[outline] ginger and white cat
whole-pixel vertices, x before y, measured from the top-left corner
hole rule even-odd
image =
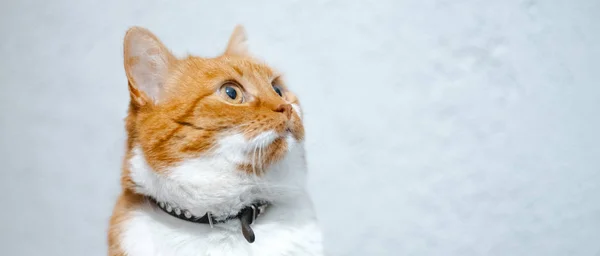
[[[223,54],[215,58],[204,58],[193,56],[178,59],[148,30],[135,26],[126,33],[124,43],[124,64],[129,83],[130,105],[126,122],[128,137],[122,172],[122,192],[114,209],[108,236],[109,255],[149,256],[188,255],[322,255],[322,235],[305,185],[307,173],[303,143],[304,133],[301,108],[296,96],[286,87],[280,73],[248,54],[244,29],[239,25],[234,31]],[[261,211],[255,211],[257,201],[263,207]],[[244,225],[253,232],[241,231]]]

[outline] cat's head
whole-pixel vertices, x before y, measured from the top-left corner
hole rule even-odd
[[[198,193],[192,188],[204,186],[213,187],[218,191],[225,189],[251,189],[245,182],[267,175],[269,169],[280,161],[302,142],[304,135],[300,106],[297,98],[286,86],[280,73],[249,55],[246,45],[246,36],[243,28],[239,26],[234,30],[223,54],[213,58],[190,56],[183,58],[176,58],[163,43],[149,31],[140,27],[131,28],[126,34],[124,44],[124,64],[129,84],[130,108],[127,120],[128,142],[128,156],[126,181],[157,197],[172,199],[178,191],[166,191],[164,187],[188,187],[189,193]],[[181,184],[162,185],[156,189],[146,187],[179,179]],[[140,173],[140,168],[144,168],[154,173]],[[217,195],[208,193],[205,200]]]

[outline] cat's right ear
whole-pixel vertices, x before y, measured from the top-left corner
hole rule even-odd
[[[225,55],[230,55],[245,56],[249,55],[248,51],[247,38],[247,34],[245,28],[241,25],[237,25],[234,30],[230,36],[225,53]]]
[[[168,76],[169,67],[175,63],[176,59],[156,36],[146,29],[139,27],[132,27],[127,31],[124,41],[124,65],[129,84],[129,90],[132,102],[140,106],[157,103],[161,100],[161,96],[163,96],[165,83]]]

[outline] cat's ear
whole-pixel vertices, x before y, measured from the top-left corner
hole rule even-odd
[[[247,37],[245,29],[242,25],[237,25],[234,30],[229,39],[227,47],[225,51],[225,55],[229,55],[246,56],[249,54],[248,52]]]
[[[132,102],[140,105],[144,105],[148,103],[158,103],[163,95],[165,82],[168,76],[169,67],[177,60],[156,36],[146,29],[139,27],[132,27],[127,31],[124,41],[124,65],[129,84],[129,89]]]

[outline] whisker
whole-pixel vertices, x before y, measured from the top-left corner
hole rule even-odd
[[[252,159],[251,163],[253,172],[253,179],[256,180],[256,157],[257,145],[255,145],[253,151],[252,155]]]
[[[260,160],[259,164],[260,162],[260,169],[263,174],[265,172],[264,167],[264,149],[266,142],[263,141],[261,144],[260,150],[260,154],[259,156]]]
[[[265,172],[264,168],[264,154],[265,146],[267,146],[267,145],[266,141],[262,143],[261,148],[261,153],[260,155],[261,159],[260,161],[262,171]],[[266,186],[266,189],[269,194],[273,193],[272,192],[272,186]]]

